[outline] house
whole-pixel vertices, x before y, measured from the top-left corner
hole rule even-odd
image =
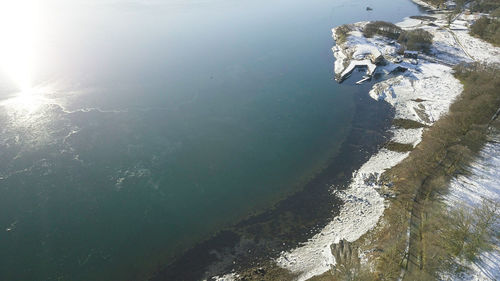
[[[404,58],[407,58],[418,59],[418,52],[416,51],[404,51],[404,55],[403,53]]]
[[[447,1],[445,4],[446,9],[451,10],[457,9],[456,8],[456,4],[455,2],[450,0],[451,1]]]
[[[372,52],[369,57],[371,62],[374,64],[378,64],[382,62],[384,59],[383,55],[379,52],[378,51],[376,52]]]

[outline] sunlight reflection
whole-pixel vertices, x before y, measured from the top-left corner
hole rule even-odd
[[[2,39],[0,46],[0,64],[2,72],[12,80],[16,87],[21,93],[22,99],[31,102],[32,81],[36,63],[36,50],[40,35],[40,28],[41,24],[40,17],[40,1],[32,0],[4,0],[0,2],[0,35]]]
[[[48,89],[44,88],[31,88],[18,93],[13,97],[4,101],[0,105],[9,107],[9,109],[14,110],[19,113],[25,113],[30,114],[34,112],[38,109],[43,105],[48,103],[49,101],[44,95]]]

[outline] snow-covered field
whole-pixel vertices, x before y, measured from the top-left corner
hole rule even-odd
[[[406,60],[400,63],[390,62],[386,65],[377,67],[376,72],[389,73],[398,65],[404,67],[407,71],[375,84],[369,93],[372,98],[388,102],[395,108],[396,118],[409,119],[425,124],[431,125],[448,111],[449,106],[462,90],[462,85],[452,74],[452,66],[460,62],[482,61],[490,63],[500,61],[500,49],[471,36],[465,31],[452,31],[442,27],[445,22],[442,17],[435,22],[436,26],[430,26],[420,20],[408,19],[399,24],[403,29],[423,28],[435,35],[431,55],[419,57],[418,65]],[[353,174],[349,188],[339,194],[345,203],[340,212],[324,229],[301,246],[288,252],[284,252],[276,261],[278,265],[299,275],[298,280],[304,280],[327,271],[336,263],[330,249],[331,245],[342,239],[354,241],[375,226],[383,213],[386,204],[384,199],[379,193],[378,179],[383,172],[403,160],[410,153],[401,153],[382,149],[374,155],[357,171]],[[387,59],[397,57],[398,44],[382,37],[365,38],[361,32],[366,22],[351,24],[352,30],[344,43],[334,47],[333,51],[336,58],[335,69],[336,75],[344,74],[350,65],[363,62],[380,52]],[[393,129],[393,141],[415,145],[420,142],[423,129]],[[463,18],[458,17],[458,24],[465,26]],[[475,265],[483,271],[488,265]],[[499,257],[487,252],[488,257]],[[497,258],[496,264],[500,264]],[[335,28],[333,32],[335,38]],[[500,166],[500,161],[496,165]]]
[[[496,142],[487,143],[480,153],[479,157],[471,164],[470,169],[471,174],[466,176],[462,175],[454,179],[450,184],[450,193],[447,195],[446,200],[449,206],[454,206],[464,204],[467,206],[478,206],[485,199],[489,200],[500,201],[500,143],[498,138]],[[470,271],[460,275],[451,277],[452,280],[489,281],[500,280],[500,241],[496,241],[496,245],[492,251],[481,253],[477,262],[465,265],[470,268]],[[500,225],[495,225],[497,232],[500,232]]]

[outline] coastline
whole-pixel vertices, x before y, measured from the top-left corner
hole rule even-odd
[[[432,9],[436,9],[438,8],[428,3],[421,0],[410,0],[416,4],[425,8]]]
[[[449,107],[457,96],[462,92],[462,86],[458,80],[453,77],[452,66],[461,62],[484,61],[495,57],[498,53],[498,49],[488,47],[489,44],[468,35],[466,28],[459,31],[441,29],[446,23],[443,15],[437,15],[436,26],[427,25],[424,21],[408,18],[397,25],[406,30],[421,28],[432,32],[434,36],[432,55],[423,55],[416,65],[407,60],[399,64],[407,68],[403,74],[394,74],[394,62],[372,71],[376,74],[385,76],[385,80],[375,83],[368,92],[371,99],[390,105],[395,112],[394,118],[413,121],[423,125],[419,128],[392,127],[386,131],[393,136],[388,141],[415,146],[420,142],[425,126],[430,126],[448,112]],[[353,242],[376,226],[388,203],[385,198],[393,196],[389,186],[384,185],[380,177],[384,171],[396,165],[408,156],[409,152],[398,152],[380,148],[357,169],[353,171],[349,186],[344,190],[334,191],[329,195],[343,201],[344,205],[336,212],[329,214],[334,218],[320,229],[313,228],[311,232],[314,236],[296,247],[275,247],[273,251],[280,250],[280,254],[274,261],[279,267],[292,273],[295,280],[305,280],[328,271],[336,262],[331,250],[332,245],[343,239]],[[333,51],[337,59],[335,63],[335,74],[345,73],[344,60],[351,61],[357,47],[367,51],[375,49],[387,55],[389,42],[378,37],[368,39],[362,36],[361,29],[367,22],[352,24],[357,29],[353,30],[344,46],[335,46]],[[214,276],[214,280],[236,280],[240,278],[238,267],[234,267],[229,274],[227,270],[220,270],[221,277]],[[258,263],[252,263],[255,268],[260,268]],[[249,267],[244,265],[240,269]],[[460,43],[467,40],[466,44]],[[360,52],[361,55],[369,54]]]
[[[449,106],[462,91],[462,84],[452,75],[452,66],[462,62],[478,61],[488,63],[499,63],[498,48],[469,35],[466,23],[471,18],[463,15],[456,18],[455,30],[446,29],[445,14],[437,15],[432,26],[421,20],[408,18],[396,25],[406,30],[421,28],[430,32],[434,35],[433,47],[430,55],[421,56],[417,65],[407,61],[397,63],[407,69],[402,75],[390,75],[395,68],[395,63],[390,62],[384,66],[379,66],[375,72],[383,72],[389,78],[374,85],[368,94],[374,99],[389,103],[395,110],[395,118],[414,121],[426,126],[430,126],[448,111]],[[346,203],[341,210],[339,215],[322,230],[302,246],[291,251],[283,253],[276,261],[279,266],[297,274],[297,280],[305,280],[328,271],[336,263],[330,247],[343,239],[353,242],[376,226],[388,202],[384,197],[391,197],[390,186],[385,186],[380,179],[381,174],[407,157],[410,152],[393,152],[383,148],[358,170],[353,174],[352,181],[343,198]],[[365,38],[361,32],[367,21],[349,25],[350,30],[345,41],[333,48],[336,59],[335,72],[342,82],[345,69],[354,63],[365,64],[369,55],[376,56],[376,51],[388,57],[395,57],[395,50],[389,40],[377,36],[373,38]],[[391,141],[416,146],[421,140],[424,128],[410,129],[392,127]],[[374,71],[368,66],[367,75]],[[336,27],[332,31],[336,40]]]
[[[279,257],[280,252],[290,250],[297,247],[328,224],[332,216],[336,216],[343,201],[336,195],[332,196],[332,186],[340,190],[347,188],[351,174],[358,169],[385,143],[390,136],[388,132],[394,112],[389,105],[376,102],[366,94],[371,86],[367,84],[362,86],[348,85],[358,90],[353,97],[356,108],[350,132],[342,144],[338,152],[330,162],[329,166],[309,181],[304,188],[279,202],[271,209],[244,219],[235,225],[225,228],[207,240],[199,243],[181,255],[173,262],[160,269],[150,280],[198,280],[215,276],[224,276],[222,280],[230,280],[229,276],[236,277],[235,272],[240,272],[250,268],[258,268]]]

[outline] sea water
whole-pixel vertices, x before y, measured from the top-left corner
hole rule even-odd
[[[353,87],[334,82],[331,27],[362,20],[398,21],[419,11],[409,0],[313,0],[233,0],[69,1],[47,0],[33,11],[37,17],[37,26],[9,27],[16,34],[36,37],[33,50],[35,59],[29,64],[21,63],[30,55],[15,54],[19,40],[3,37],[3,44],[12,44],[12,57],[19,56],[20,69],[5,64],[0,76],[0,280],[142,280],[189,247],[242,218],[265,209],[297,190],[332,158],[349,131],[354,112]],[[31,89],[23,91],[11,74],[20,71],[32,73]]]

